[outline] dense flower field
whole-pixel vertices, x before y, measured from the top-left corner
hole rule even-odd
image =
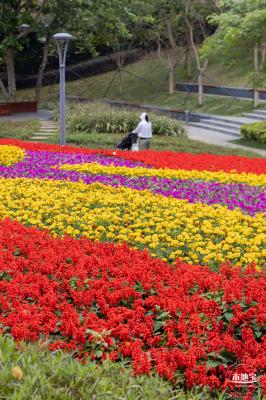
[[[132,358],[136,374],[148,373],[152,370],[176,383],[185,383],[186,387],[198,385],[220,388],[227,384],[227,378],[234,370],[261,375],[260,385],[265,388],[266,343],[265,339],[266,309],[263,301],[266,297],[265,261],[266,255],[265,193],[266,171],[266,160],[208,155],[193,155],[169,152],[122,152],[102,151],[0,140],[0,241],[1,245],[0,294],[0,328],[3,333],[9,333],[17,340],[33,340],[49,338],[51,349],[62,348],[73,350],[80,359]]]

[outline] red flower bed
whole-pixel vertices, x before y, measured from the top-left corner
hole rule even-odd
[[[230,171],[234,170],[240,173],[243,172],[250,172],[258,174],[266,173],[266,163],[265,159],[255,158],[249,159],[251,158],[236,156],[227,156],[208,154],[199,154],[181,153],[169,151],[160,151],[150,150],[139,152],[115,151],[115,156],[134,161],[140,161],[158,168],[182,169],[189,170],[195,169],[197,170],[220,171],[230,172]],[[30,150],[34,151],[38,150],[42,150],[67,153],[79,153],[86,154],[97,153],[105,155],[113,155],[114,150],[103,150],[78,148],[73,146],[63,146],[38,143],[26,142],[14,139],[0,139],[0,145],[7,144],[16,145],[26,150]]]
[[[105,359],[108,355],[113,361],[127,356],[132,359],[136,374],[148,373],[154,368],[158,374],[174,381],[185,378],[186,386],[205,385],[219,389],[224,383],[226,372],[234,365],[239,365],[247,373],[263,373],[266,363],[266,338],[265,333],[266,307],[263,301],[266,297],[266,277],[263,273],[251,268],[245,272],[225,264],[217,274],[204,267],[188,265],[179,261],[172,267],[157,259],[152,259],[147,252],[131,250],[125,245],[93,243],[86,239],[77,240],[73,238],[54,238],[34,228],[27,228],[9,220],[0,222],[1,269],[0,274],[0,326],[4,334],[9,333],[17,340],[35,341],[40,338],[48,338],[52,341],[51,349],[62,348],[74,350],[79,358]]]
[[[133,161],[140,161],[158,168],[180,169],[191,170],[197,170],[220,171],[229,172],[233,170],[240,173],[243,172],[250,172],[258,174],[266,173],[266,163],[265,159],[243,157],[239,156],[227,156],[203,153],[199,154],[181,153],[170,151],[162,151],[148,150],[150,151],[134,152],[127,152],[119,153],[120,156]]]

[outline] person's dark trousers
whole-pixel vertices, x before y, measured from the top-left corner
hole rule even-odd
[[[139,150],[146,150],[150,148],[151,139],[139,138]]]

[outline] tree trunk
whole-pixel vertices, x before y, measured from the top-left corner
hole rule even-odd
[[[119,67],[118,73],[119,87],[119,95],[122,95],[123,90],[122,89],[122,68]]]
[[[171,95],[175,94],[174,93],[174,70],[173,65],[170,65],[168,68],[168,77],[169,85],[169,89],[168,93]]]
[[[44,71],[46,67],[48,58],[48,54],[49,46],[52,38],[52,34],[48,34],[45,41],[43,48],[42,61],[39,67],[35,90],[35,100],[38,104],[39,103],[41,96],[42,83],[43,81]]]
[[[15,101],[16,99],[16,79],[15,75],[14,58],[14,49],[12,48],[8,48],[6,56],[7,75],[8,77],[8,101]]]
[[[206,59],[203,66],[201,66],[201,62],[199,54],[199,51],[195,43],[194,38],[193,27],[188,18],[186,14],[185,16],[185,21],[187,25],[190,39],[190,43],[194,54],[197,66],[198,74],[198,102],[199,106],[203,106],[203,94],[204,96],[203,89],[203,76],[208,64],[208,59]]]
[[[199,69],[198,74],[198,104],[199,106],[203,106],[204,104],[203,93],[204,95],[203,84],[203,73],[202,69]]]
[[[266,56],[266,48],[263,48],[262,51],[262,55],[261,62],[262,68],[265,62]]]
[[[258,84],[257,80],[259,76],[259,67],[258,52],[258,48],[257,44],[254,48],[254,76],[255,78],[253,88],[253,95],[254,93],[253,101],[254,107],[257,107],[259,103],[259,97]]]
[[[173,23],[172,16],[168,18],[166,16],[165,19],[164,18],[166,25],[168,34],[168,38],[170,45],[173,50],[177,51],[177,46],[176,41],[174,37],[173,30]]]
[[[123,66],[125,62],[126,58],[124,54],[123,55],[123,51],[120,51],[116,53],[115,57],[117,68],[118,81],[119,91],[119,95],[122,95],[123,90],[122,85],[122,72]]]
[[[185,50],[185,66],[187,74],[187,75],[190,79],[192,73],[191,72],[191,59],[190,55],[191,43],[190,36],[189,34],[185,35],[187,36]]]
[[[0,89],[2,93],[5,100],[8,101],[8,93],[4,84],[2,80],[0,78]]]
[[[188,77],[191,78],[191,63],[190,50],[187,46],[185,52],[185,66],[187,74]]]

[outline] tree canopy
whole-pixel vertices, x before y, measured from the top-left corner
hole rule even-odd
[[[6,0],[0,3],[0,65],[6,72],[8,82],[7,86],[0,78],[0,89],[11,102],[16,96],[16,57],[21,54],[21,50],[29,47],[29,43],[36,48],[30,58],[35,60],[38,77],[36,89],[36,99],[40,97],[43,72],[46,67],[49,54],[56,56],[55,46],[51,44],[53,34],[59,31],[69,31],[74,37],[72,58],[78,53],[86,52],[93,56],[99,55],[101,51],[114,51],[120,53],[117,62],[118,70],[122,69],[124,60],[121,51],[125,48],[140,46],[157,49],[166,66],[169,82],[169,94],[174,92],[174,71],[180,59],[180,47],[185,55],[188,73],[190,76],[190,60],[195,58],[198,77],[198,85],[203,87],[202,78],[207,67],[207,60],[214,58],[223,62],[243,62],[244,58],[254,61],[254,71],[252,82],[256,88],[264,83],[263,73],[266,56],[266,34],[264,29],[266,21],[266,0],[145,0],[69,0]],[[200,104],[204,101],[201,97]]]

